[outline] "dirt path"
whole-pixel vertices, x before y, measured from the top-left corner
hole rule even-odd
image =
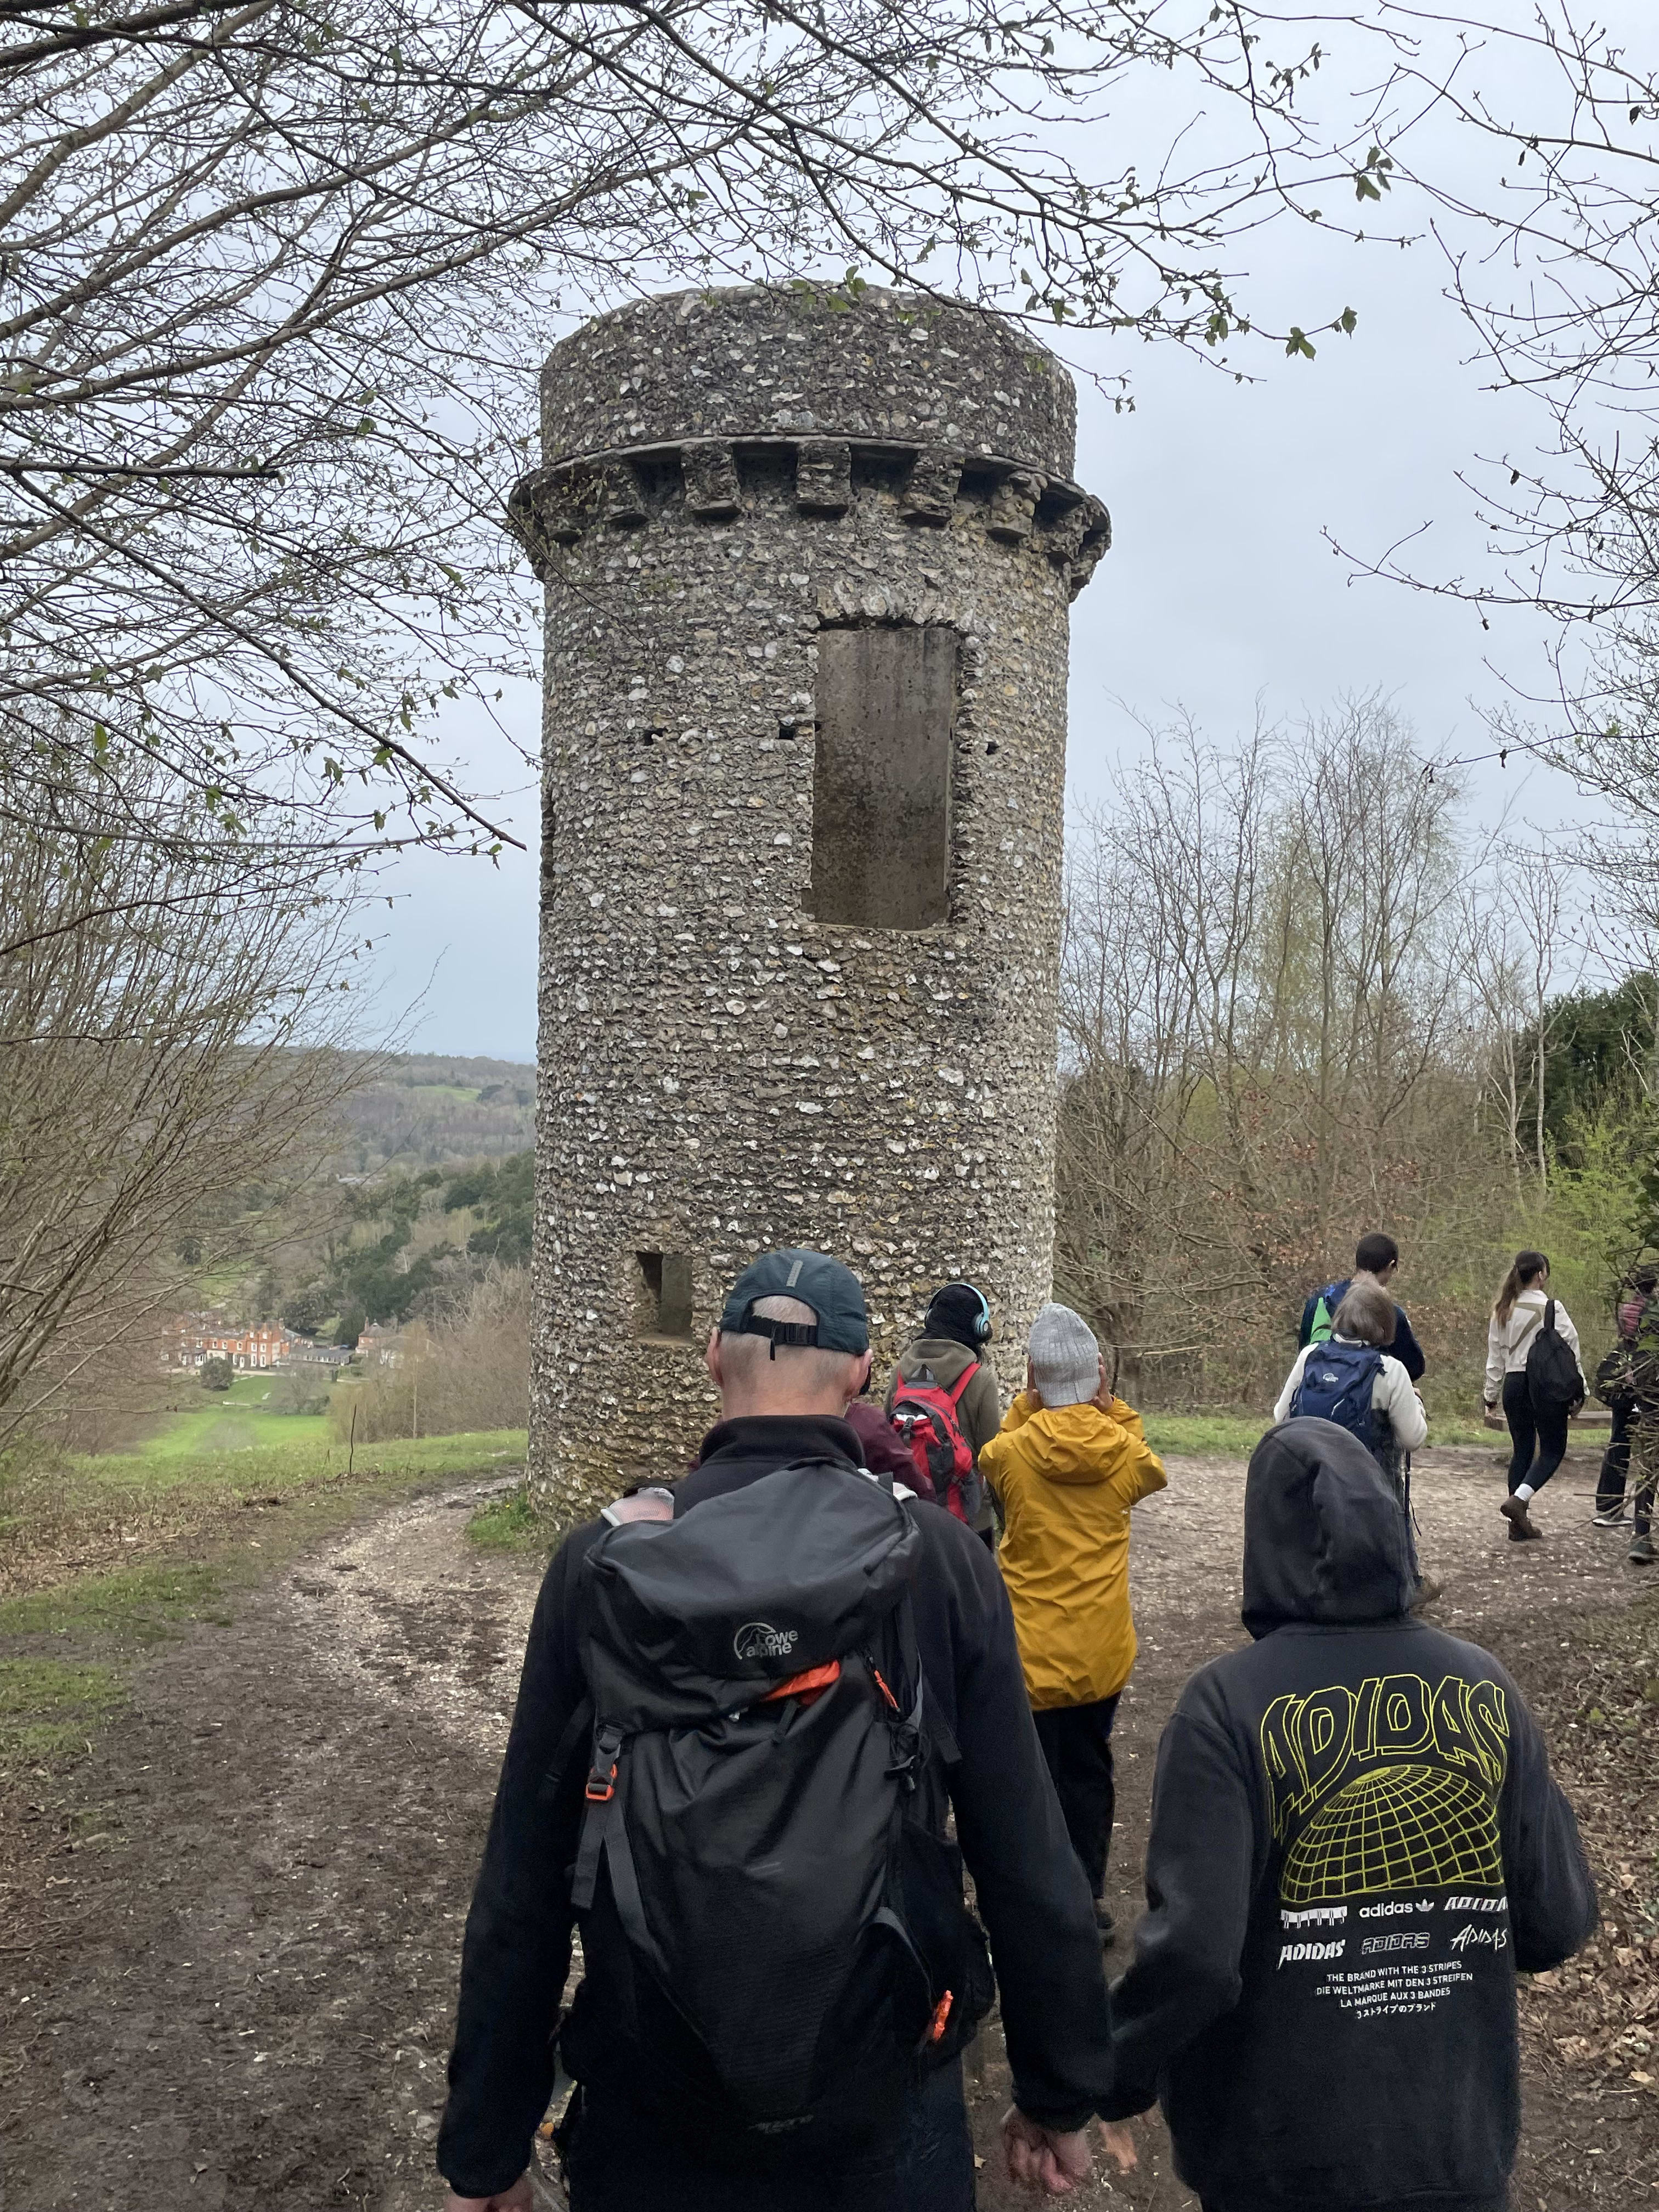
[[[0,2212],[125,2212],[149,2203],[199,2212],[413,2212],[438,2202],[431,2166],[459,1937],[539,1571],[533,1561],[475,1553],[462,1538],[475,1487],[402,1505],[312,1553],[241,1606],[229,1626],[198,1627],[137,1670],[131,1705],[73,1778],[76,1803],[26,1803],[10,1842],[12,1913],[0,1937]],[[1590,1461],[1570,1462],[1538,1509],[1551,1540],[1522,1547],[1505,1544],[1490,1454],[1431,1455],[1416,1477],[1425,1563],[1447,1586],[1435,1618],[1498,1648],[1528,1689],[1559,1708],[1585,1611],[1621,1606],[1638,1583],[1620,1540],[1589,1526]],[[1171,1462],[1170,1490],[1138,1515],[1133,1574],[1142,1656],[1120,1720],[1120,1822],[1111,1877],[1121,1920],[1133,1920],[1157,1731],[1193,1665],[1236,1641],[1242,1468],[1234,1462]],[[1659,2095],[1601,2066],[1585,2086],[1554,2061],[1547,2019],[1528,2037],[1528,2148],[1515,2203],[1521,2212],[1652,2203],[1659,2157]],[[1137,2176],[1076,2201],[1174,2212],[1192,2202],[1169,2175],[1167,2146],[1150,2124]],[[984,2039],[975,2093],[984,2208],[1007,2203],[990,2153],[1006,2080],[994,2036]],[[1654,1893],[1650,1863],[1627,1902]]]

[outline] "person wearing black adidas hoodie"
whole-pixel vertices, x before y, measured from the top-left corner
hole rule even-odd
[[[580,2085],[571,2124],[562,2131],[574,2212],[747,2212],[763,2201],[769,2212],[969,2212],[975,2181],[958,2059],[913,2096],[899,2134],[856,2147],[843,2163],[819,2154],[755,2178],[698,2137],[701,2111],[663,2111],[664,2046],[676,2033],[673,2020],[634,2016],[629,1993],[595,1969],[592,1955],[562,2030],[558,2009],[573,1952],[573,1883],[592,1727],[572,1757],[562,1744],[586,1698],[576,1602],[583,1560],[603,1530],[592,1522],[569,1536],[550,1563],[532,1619],[511,1735],[465,1938],[457,2024],[437,2154],[453,2212],[531,2212],[531,2147],[554,2085],[556,2054]],[[1074,2185],[1089,2167],[1086,2130],[1110,2083],[1111,2021],[1089,1886],[1073,1854],[1031,1718],[1007,1595],[990,1553],[941,1507],[909,1502],[920,1544],[912,1594],[916,1640],[958,1841],[994,1959],[1014,2101],[1004,2124],[1011,2170],[1055,2194]],[[673,1487],[675,1519],[791,1467],[821,1467],[830,1480],[860,1469],[859,1439],[842,1414],[869,1376],[865,1304],[856,1278],[821,1254],[763,1254],[738,1278],[708,1355],[726,1416],[705,1438],[697,1467]]]
[[[1541,1735],[1512,1680],[1486,1652],[1408,1616],[1412,1584],[1401,1507],[1376,1462],[1355,1438],[1327,1421],[1297,1419],[1270,1430],[1251,1458],[1245,1500],[1243,1620],[1255,1643],[1206,1666],[1188,1685],[1159,1744],[1146,1878],[1149,1910],[1137,1929],[1133,1961],[1113,1992],[1115,2079],[1101,2115],[1117,2121],[1162,2103],[1181,2175],[1210,2212],[1502,2212],[1519,2128],[1516,1972],[1551,1969],[1583,1946],[1597,1922],[1596,1899],[1570,1806],[1551,1777]]]

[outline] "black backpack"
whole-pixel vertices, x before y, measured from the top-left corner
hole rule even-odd
[[[1555,1327],[1556,1302],[1549,1298],[1528,1355],[1525,1371],[1528,1399],[1534,1415],[1542,1418],[1556,1417],[1576,1411],[1584,1400],[1584,1384],[1576,1356]]]
[[[817,2145],[846,2146],[894,2122],[926,2068],[956,2054],[995,1994],[983,1934],[963,1905],[960,1855],[945,1838],[942,1762],[955,1755],[946,1731],[927,1713],[909,1593],[921,1538],[891,1487],[838,1465],[787,1468],[668,1521],[611,1527],[586,1555],[577,1601],[581,1657],[593,1708],[592,1758],[573,1888],[588,1982],[635,2048],[626,2087],[732,2164],[758,2168]]]

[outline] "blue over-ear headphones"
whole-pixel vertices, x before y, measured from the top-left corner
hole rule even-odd
[[[930,1313],[933,1305],[945,1292],[961,1290],[968,1291],[977,1302],[978,1312],[967,1326],[977,1346],[983,1346],[991,1337],[993,1326],[990,1309],[983,1292],[972,1284],[959,1280],[945,1285],[934,1293],[929,1307]]]

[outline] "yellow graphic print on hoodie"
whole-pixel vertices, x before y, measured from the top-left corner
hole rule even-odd
[[[980,1468],[1000,1500],[1006,1527],[997,1555],[1011,1598],[1029,1697],[1036,1710],[1094,1702],[1121,1692],[1132,1670],[1137,1650],[1127,1587],[1130,1509],[1166,1485],[1164,1466],[1145,1441],[1140,1416],[1115,1397],[1109,1413],[1092,1402],[1033,1410],[1030,1395],[1022,1393],[1009,1408],[1000,1431],[981,1453]]]

